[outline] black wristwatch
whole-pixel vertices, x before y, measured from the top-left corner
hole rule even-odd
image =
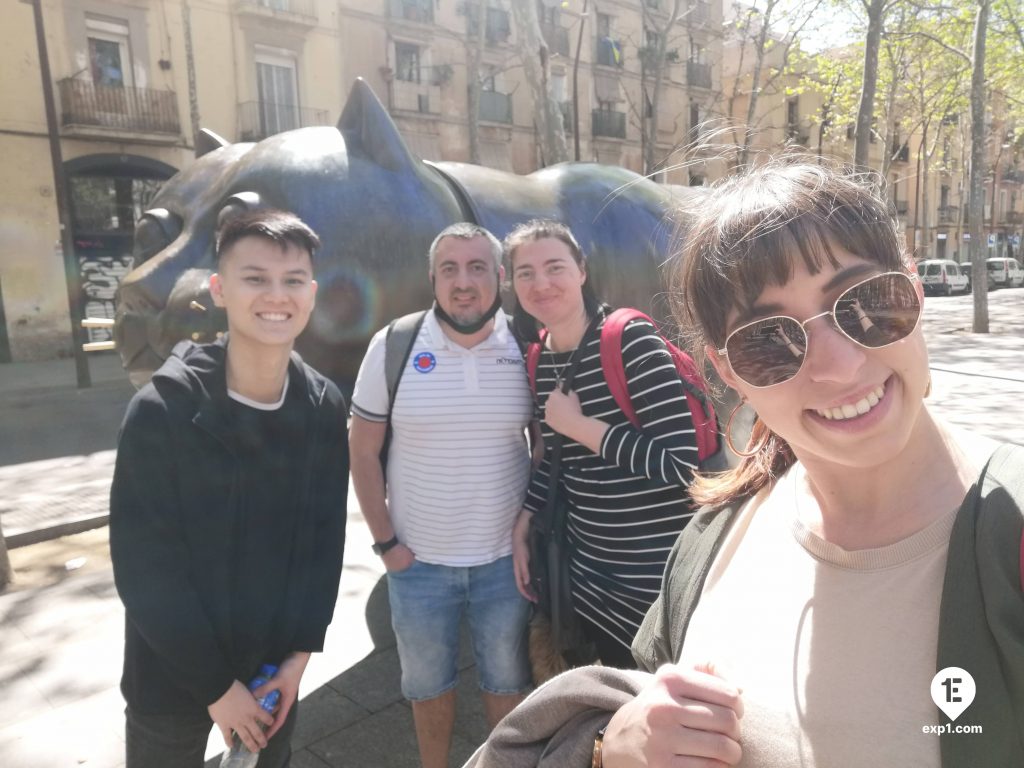
[[[372,550],[376,555],[381,556],[399,544],[399,541],[397,535],[388,540],[383,542],[374,542],[372,546]]]

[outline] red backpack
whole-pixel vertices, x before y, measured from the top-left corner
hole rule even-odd
[[[701,375],[691,357],[662,336],[678,372],[692,417],[698,450],[698,460],[702,468],[719,453],[718,426],[715,411]],[[622,308],[609,313],[601,330],[600,347],[601,363],[604,376],[616,404],[634,426],[640,428],[640,423],[629,395],[621,351],[623,331],[626,325],[633,320],[643,320],[658,328],[652,319],[638,309]],[[541,341],[528,345],[526,361],[531,390],[536,394],[536,372],[546,332],[541,330]],[[716,462],[714,469],[720,469]]]

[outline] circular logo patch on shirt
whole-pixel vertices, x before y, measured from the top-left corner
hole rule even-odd
[[[415,370],[421,373],[430,373],[436,366],[436,359],[433,353],[429,352],[423,352],[416,354],[413,360],[413,365]]]

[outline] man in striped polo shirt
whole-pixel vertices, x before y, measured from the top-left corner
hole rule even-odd
[[[521,352],[500,306],[502,246],[488,230],[465,222],[442,230],[430,248],[428,273],[434,287],[435,305],[423,316],[391,404],[385,374],[387,327],[375,335],[362,362],[353,396],[350,443],[353,484],[363,512],[387,571],[392,617],[402,669],[402,690],[411,703],[423,768],[446,767],[454,722],[459,626],[464,611],[468,619],[488,723],[492,727],[522,699],[531,682],[527,648],[528,603],[516,589],[511,554],[511,531],[522,504],[531,471],[524,431],[532,416],[532,402]],[[380,461],[390,416],[391,433],[385,474]]]

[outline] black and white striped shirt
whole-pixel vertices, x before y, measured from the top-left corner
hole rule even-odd
[[[698,462],[696,439],[685,393],[668,349],[650,322],[634,320],[624,328],[622,350],[628,390],[643,430],[635,429],[614,401],[602,371],[600,357],[600,332],[604,321],[583,340],[582,356],[573,383],[584,414],[610,424],[598,455],[577,442],[566,439],[562,450],[561,481],[569,503],[568,536],[572,557],[570,564],[576,609],[628,648],[648,609],[658,595],[666,559],[678,535],[692,516],[685,489]],[[547,399],[573,354],[543,351],[538,362],[536,388],[542,419]],[[550,447],[555,432],[542,420],[546,456],[532,478],[525,505],[533,513],[543,508],[548,494]]]

